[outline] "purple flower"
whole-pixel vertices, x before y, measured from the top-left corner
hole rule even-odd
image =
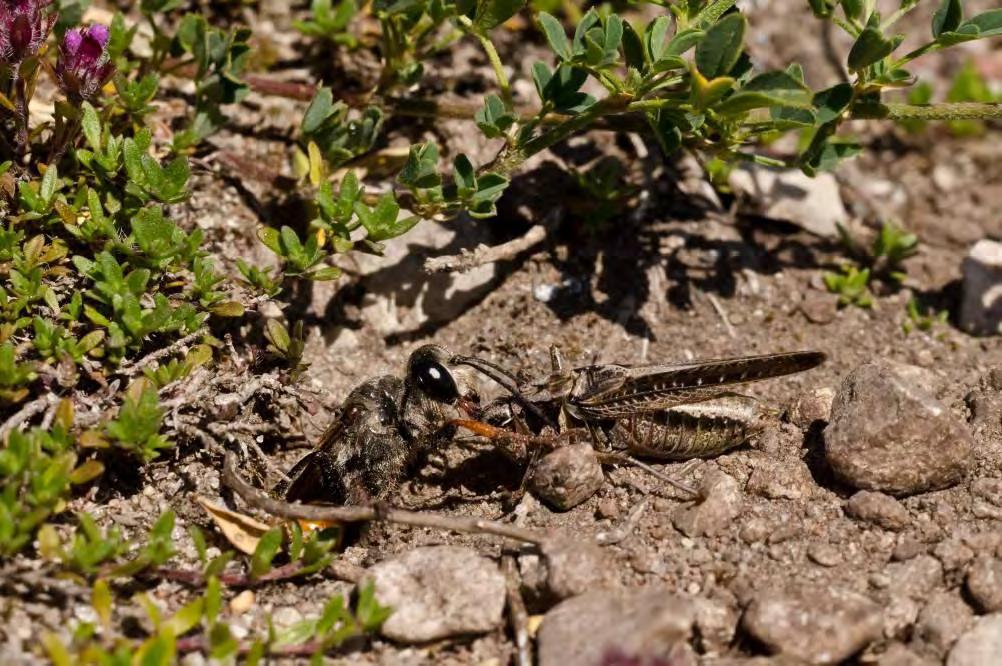
[[[15,69],[26,59],[34,56],[45,42],[57,17],[56,12],[47,12],[46,8],[51,4],[52,0],[0,0],[0,62],[11,65]]]
[[[60,46],[56,70],[61,89],[73,101],[90,100],[109,79],[114,71],[114,65],[108,61],[107,46],[109,39],[109,30],[105,25],[95,24],[85,28],[75,28],[67,31]]]

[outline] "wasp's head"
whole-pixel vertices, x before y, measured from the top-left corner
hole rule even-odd
[[[456,380],[448,367],[452,356],[448,351],[437,345],[425,345],[413,352],[408,360],[407,371],[407,381],[409,385],[435,401],[451,405],[461,398],[460,393]]]

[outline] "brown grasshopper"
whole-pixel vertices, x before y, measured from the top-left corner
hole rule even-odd
[[[568,369],[558,348],[551,349],[551,374],[543,380],[521,385],[508,371],[481,359],[465,357],[457,361],[475,367],[505,387],[513,398],[497,401],[482,412],[480,425],[464,419],[455,424],[504,443],[505,447],[525,455],[530,435],[539,433],[548,425],[552,432],[567,433],[583,427],[589,431],[604,462],[635,464],[692,493],[691,489],[661,475],[635,458],[675,461],[714,456],[741,445],[760,432],[775,412],[752,397],[734,393],[731,389],[738,385],[810,370],[825,361],[823,352],[801,351],[683,363],[632,366],[616,364],[593,365]]]

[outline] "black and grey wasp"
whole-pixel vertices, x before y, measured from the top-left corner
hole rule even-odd
[[[336,418],[327,429],[316,449],[299,461],[289,473],[290,481],[283,490],[286,500],[343,504],[361,504],[384,497],[395,488],[422,454],[450,440],[455,432],[452,420],[475,413],[477,397],[473,391],[461,389],[450,368],[455,365],[455,357],[438,345],[424,345],[409,356],[404,378],[387,375],[367,380],[355,388],[344,401]]]

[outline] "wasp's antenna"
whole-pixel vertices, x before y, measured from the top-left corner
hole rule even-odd
[[[517,379],[509,371],[494,363],[478,357],[456,355],[450,359],[450,363],[456,365],[466,365],[473,368],[494,381],[503,388],[525,409],[543,422],[552,427],[556,427],[556,423],[526,397],[519,388]]]

